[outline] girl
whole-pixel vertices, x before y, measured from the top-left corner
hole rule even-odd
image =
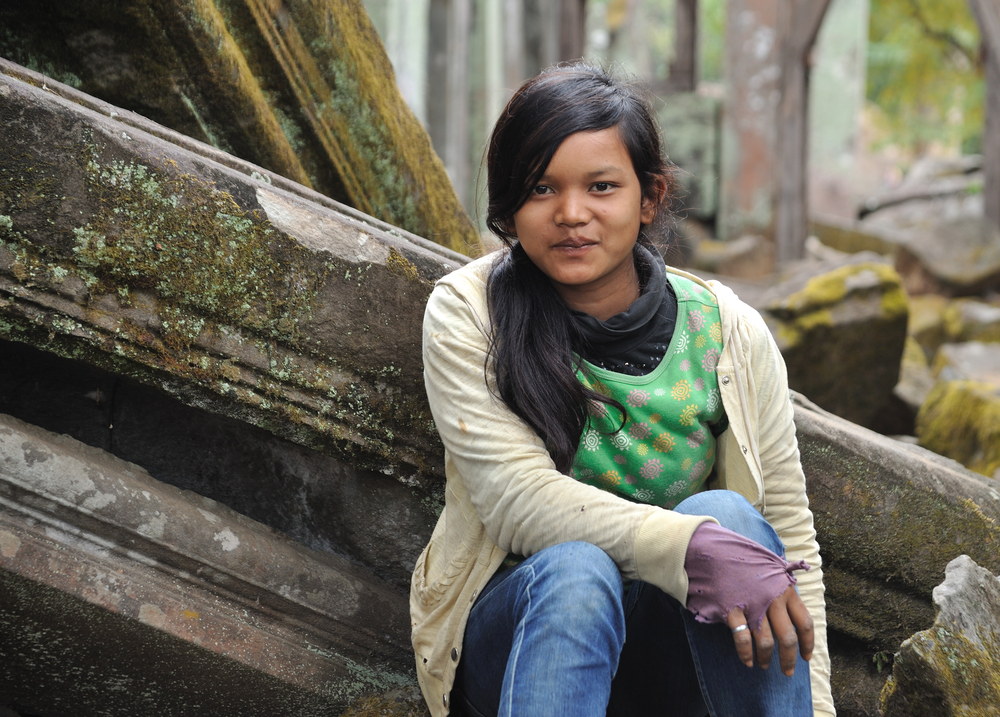
[[[820,558],[800,465],[784,364],[761,318],[725,287],[666,267],[647,241],[662,222],[675,187],[649,106],[634,89],[593,68],[574,64],[545,71],[518,89],[494,128],[488,153],[488,225],[508,249],[472,262],[440,280],[429,299],[424,320],[425,385],[434,418],[446,450],[445,508],[414,572],[410,595],[418,679],[432,714],[553,716],[652,715],[832,715]]]

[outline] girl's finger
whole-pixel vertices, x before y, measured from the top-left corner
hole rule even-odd
[[[732,631],[734,642],[739,659],[748,667],[753,667],[753,638],[747,624],[746,618],[743,612],[739,608],[735,608],[727,615],[727,624]]]

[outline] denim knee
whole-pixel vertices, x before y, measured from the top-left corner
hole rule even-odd
[[[677,512],[692,515],[706,515],[715,518],[722,526],[749,538],[780,555],[784,555],[784,547],[773,528],[748,500],[738,493],[728,490],[710,490],[694,494],[683,501],[673,509]]]
[[[591,586],[603,587],[615,585],[620,593],[621,577],[616,564],[602,549],[590,543],[578,541],[555,544],[541,551],[525,561],[530,564],[537,579],[545,580],[551,587],[564,590],[587,589]]]
[[[616,614],[622,614],[622,579],[616,563],[601,549],[587,542],[566,542],[549,547],[528,559],[533,574],[531,591],[534,599],[545,600],[548,609],[561,610],[567,619],[572,615],[583,620],[587,619],[586,612],[595,611],[605,615],[610,612],[614,624]]]

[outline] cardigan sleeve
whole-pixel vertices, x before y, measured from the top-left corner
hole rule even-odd
[[[448,480],[461,480],[488,537],[504,551],[527,556],[549,546],[568,541],[585,541],[600,547],[616,562],[624,577],[651,582],[684,604],[688,586],[683,563],[691,533],[709,518],[683,515],[653,506],[634,503],[575,480],[557,471],[540,438],[488,389],[487,351],[488,323],[482,278],[477,281],[468,266],[458,277],[438,283],[428,302],[424,319],[423,352],[425,385],[432,414],[451,466]]]

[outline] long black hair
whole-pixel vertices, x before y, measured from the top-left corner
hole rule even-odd
[[[587,418],[589,401],[619,404],[583,386],[575,376],[574,354],[581,340],[569,310],[546,275],[536,267],[518,243],[512,220],[540,179],[560,144],[571,134],[617,127],[640,182],[643,197],[662,209],[675,194],[674,174],[662,151],[659,132],[650,105],[636,86],[616,80],[607,71],[579,63],[552,67],[524,83],[510,99],[493,129],[487,155],[487,226],[508,246],[491,268],[487,289],[492,331],[487,361],[493,364],[496,394],[542,438],[559,471],[569,471]],[[644,242],[649,227],[642,227],[639,239]]]

